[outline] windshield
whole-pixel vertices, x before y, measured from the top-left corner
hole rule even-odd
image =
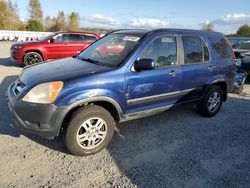
[[[42,37],[38,40],[40,41],[44,41],[49,39],[55,35],[55,33],[52,33],[44,37]]]
[[[135,48],[135,47],[139,42],[142,36],[141,35],[121,34],[111,34],[102,38],[90,46],[80,54],[76,57],[79,59],[93,63],[94,63],[106,66],[119,66],[123,61]]]

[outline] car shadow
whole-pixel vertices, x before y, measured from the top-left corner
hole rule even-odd
[[[217,116],[210,118],[205,118],[197,114],[193,108],[186,106],[173,108],[172,110],[150,117],[144,118],[129,122],[124,123],[119,126],[122,137],[116,134],[113,139],[107,150],[112,157],[120,172],[124,175],[139,187],[240,187],[241,183],[250,184],[249,179],[250,175],[249,171],[250,165],[248,161],[250,139],[249,135],[250,131],[250,99],[243,99],[230,97]]]
[[[223,106],[221,112],[216,116],[212,118],[205,118],[198,115],[193,106],[181,106],[175,107],[166,112],[153,116],[123,123],[118,126],[121,134],[115,134],[110,144],[106,149],[119,170],[126,177],[131,180],[131,182],[139,187],[240,187],[241,182],[249,183],[249,173],[250,165],[247,159],[250,155],[249,144],[250,146],[250,139],[249,135],[250,129],[249,123],[250,119],[250,98],[246,97],[238,98],[231,96]],[[53,140],[48,140],[37,136],[20,133],[19,130],[13,128],[8,125],[12,122],[8,108],[5,94],[9,85],[17,79],[17,76],[7,76],[2,81],[0,85],[0,135],[8,135],[14,137],[18,137],[23,135],[35,142],[53,150],[69,154],[63,145],[62,138],[58,137]],[[94,155],[102,155],[100,152]]]
[[[0,65],[8,67],[18,67],[23,68],[23,66],[19,65],[18,64],[11,61],[10,57],[5,57],[7,58],[0,58]]]
[[[0,127],[0,134],[4,134],[12,136],[17,137],[20,135],[18,131],[11,127],[10,125],[13,124],[11,117],[9,114],[9,109],[8,109],[6,93],[7,89],[11,83],[12,83],[16,80],[18,76],[8,76],[4,78],[0,85],[0,107],[1,105],[0,112],[0,120],[1,118]]]

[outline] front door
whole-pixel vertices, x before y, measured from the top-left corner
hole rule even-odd
[[[69,56],[68,51],[69,50],[68,45],[69,35],[67,34],[57,34],[59,35],[55,36],[53,42],[49,43],[45,46],[43,47],[46,49],[47,59],[55,59],[64,58]]]
[[[177,55],[177,51],[176,36],[161,36],[153,39],[145,48],[142,53],[139,57],[139,59],[149,58],[154,60],[156,65],[155,70],[147,70],[138,72],[132,69],[127,71],[126,76],[127,83],[126,87],[127,99],[127,105],[126,114],[131,114],[136,112],[160,108],[158,107],[170,106],[174,104],[179,101],[180,95],[180,91],[181,69],[179,63],[179,59]]]

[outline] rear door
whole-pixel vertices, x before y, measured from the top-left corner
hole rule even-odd
[[[223,35],[214,35],[216,36],[209,37],[209,42],[210,40],[212,46],[214,49],[214,57],[216,64],[216,73],[214,70],[214,74],[220,75],[220,76],[225,78],[227,82],[227,85],[228,91],[233,91],[233,87],[235,74],[235,60],[234,55],[231,48],[230,44],[225,38]]]
[[[78,54],[83,50],[88,47],[91,43],[92,43],[97,39],[94,36],[81,34],[70,34],[69,37],[68,48],[69,46],[68,50],[69,56],[74,56]]]
[[[177,41],[175,36],[164,35],[159,37],[154,38],[145,48],[139,57],[139,59],[149,58],[154,60],[156,64],[155,70],[147,70],[138,72],[132,69],[127,71],[126,76],[127,84],[126,88],[127,96],[127,107],[126,114],[130,114],[135,112],[142,111],[175,104],[179,99],[180,95],[180,91],[181,69],[179,65],[179,61],[177,49]]]
[[[211,61],[209,50],[207,45],[201,37],[197,36],[182,36],[181,39],[182,39],[183,49],[183,64],[181,67],[182,74],[181,85],[181,96],[182,94],[181,102],[192,100],[199,98],[202,94],[209,79],[212,75],[215,68],[216,70],[216,65],[212,64]]]

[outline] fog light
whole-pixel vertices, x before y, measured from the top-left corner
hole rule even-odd
[[[31,122],[27,121],[25,121],[26,126],[32,128],[36,128],[36,129],[40,127],[40,123]]]

